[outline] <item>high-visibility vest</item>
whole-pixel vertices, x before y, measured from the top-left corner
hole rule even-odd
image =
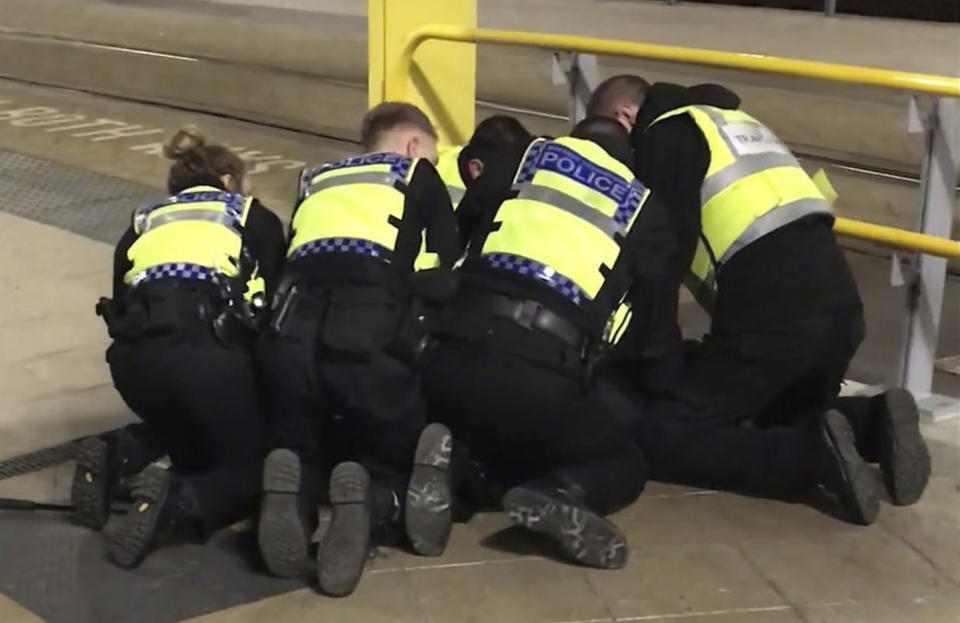
[[[299,200],[292,222],[293,233],[288,250],[288,259],[296,259],[318,253],[353,253],[391,262],[398,234],[398,225],[403,218],[406,189],[416,168],[417,161],[392,153],[373,153],[346,159],[305,170],[301,173]]]
[[[613,293],[610,309],[596,309],[594,301],[606,281],[605,272],[613,268],[622,251],[622,246],[650,192],[636,179],[628,167],[612,157],[597,144],[587,140],[563,137],[555,140],[539,139],[529,145],[513,182],[517,195],[500,205],[495,218],[499,227],[488,235],[480,251],[480,261],[491,267],[520,274],[548,286],[588,312],[588,317],[606,319],[603,339],[612,339],[614,333],[625,326],[628,310],[623,304],[626,292]]]
[[[459,156],[465,146],[451,146],[441,150],[436,168],[442,179],[446,187],[451,199],[452,207],[456,210],[466,191],[466,186],[461,175],[459,164]]]
[[[137,238],[128,250],[128,257],[134,266],[124,275],[124,283],[134,287],[144,283],[164,279],[177,279],[195,281],[215,281],[217,277],[234,278],[239,275],[243,232],[252,199],[209,186],[197,186],[185,190],[158,203],[146,205],[134,211],[133,225]],[[248,282],[247,298],[263,290],[263,280],[254,278]]]
[[[743,111],[722,109],[708,106],[687,106],[662,114],[651,125],[668,118],[683,114],[690,115],[704,136],[710,151],[710,163],[701,188],[701,234],[691,268],[691,288],[696,297],[709,308],[716,291],[716,277],[720,268],[740,250],[768,233],[811,214],[831,214],[830,206],[812,179],[801,167],[795,157],[770,129]]]

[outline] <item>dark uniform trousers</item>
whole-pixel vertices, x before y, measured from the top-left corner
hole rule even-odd
[[[480,463],[489,478],[501,487],[508,488],[524,482],[538,482],[567,489],[574,487],[583,494],[583,503],[596,512],[607,514],[633,502],[645,486],[647,467],[639,447],[634,443],[627,428],[605,404],[593,384],[585,385],[583,376],[557,369],[495,345],[450,337],[439,339],[428,358],[424,375],[424,391],[432,418],[448,425],[458,443],[465,443],[472,457]],[[514,334],[506,327],[501,336],[515,345],[522,343],[528,330],[516,327]]]
[[[324,498],[330,469],[339,461],[354,460],[366,466],[377,486],[374,491],[376,509],[391,509],[404,493],[419,434],[425,423],[425,411],[417,372],[389,350],[408,307],[404,300],[378,285],[333,286],[301,284],[305,297],[299,300],[279,333],[264,334],[259,343],[258,356],[271,401],[272,446],[293,449],[303,462],[302,491],[315,502]]]
[[[107,358],[115,386],[126,403],[143,420],[114,435],[125,475],[134,473],[159,456],[169,455],[173,472],[183,480],[182,494],[194,499],[185,506],[192,507],[204,536],[253,514],[259,491],[263,451],[261,414],[250,345],[224,346],[213,334],[210,324],[197,318],[191,325],[184,325],[175,334],[151,336],[131,341],[116,340],[107,351]]]
[[[635,430],[650,461],[653,478],[719,488],[774,493],[794,492],[815,484],[812,453],[818,445],[819,415],[829,408],[838,408],[850,418],[855,431],[862,433],[869,426],[870,406],[862,399],[840,399],[836,397],[849,363],[865,334],[862,310],[859,306],[781,324],[769,330],[735,334],[716,333],[707,337],[702,344],[688,344],[683,368],[677,379],[658,395],[620,397],[619,413],[633,412]],[[629,406],[630,401],[646,404],[644,410]],[[619,382],[620,392],[630,393],[628,385]]]

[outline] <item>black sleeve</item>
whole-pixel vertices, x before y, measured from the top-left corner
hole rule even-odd
[[[525,150],[518,149],[511,152],[505,152],[498,157],[489,161],[483,174],[469,186],[457,210],[457,218],[464,247],[485,230],[497,209],[509,196],[513,180],[521,159]]]
[[[113,281],[112,296],[115,301],[121,301],[129,288],[123,280],[125,274],[134,266],[128,255],[128,251],[135,241],[137,237],[131,225],[122,236],[115,249],[113,267]]]
[[[635,169],[638,179],[648,186],[659,201],[666,206],[677,250],[676,254],[678,279],[682,279],[691,265],[700,233],[700,189],[709,164],[709,149],[705,139],[693,121],[688,116],[684,115],[657,123],[645,131],[635,131],[632,137],[635,151]]]
[[[270,300],[278,284],[286,252],[286,239],[281,221],[274,213],[261,204],[258,199],[254,199],[250,208],[244,231],[243,243],[258,264],[259,274],[265,281],[267,300]]]
[[[440,176],[432,164],[426,160],[420,160],[410,183],[407,206],[411,205],[420,214],[422,226],[425,230],[426,251],[438,254],[441,267],[447,268],[452,267],[459,257],[461,252],[460,241],[456,220],[448,191]]]
[[[682,342],[677,322],[677,317],[680,282],[676,275],[677,247],[671,228],[667,206],[652,193],[643,206],[629,235],[633,279],[633,286],[628,295],[633,313],[632,321],[618,349],[626,353],[625,358],[639,374],[638,381],[645,390],[659,387],[672,374]]]

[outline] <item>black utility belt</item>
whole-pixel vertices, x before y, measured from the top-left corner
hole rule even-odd
[[[462,306],[470,309],[472,313],[485,312],[494,316],[508,319],[526,329],[543,331],[552,335],[576,350],[586,350],[589,343],[587,333],[578,326],[543,306],[540,302],[533,300],[521,300],[494,293],[468,293],[457,299],[455,306]]]

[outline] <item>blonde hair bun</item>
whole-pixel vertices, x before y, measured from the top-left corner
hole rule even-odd
[[[202,147],[206,144],[206,140],[204,136],[198,128],[194,126],[186,126],[175,133],[163,146],[163,153],[166,158],[173,160],[179,160],[198,149]]]

